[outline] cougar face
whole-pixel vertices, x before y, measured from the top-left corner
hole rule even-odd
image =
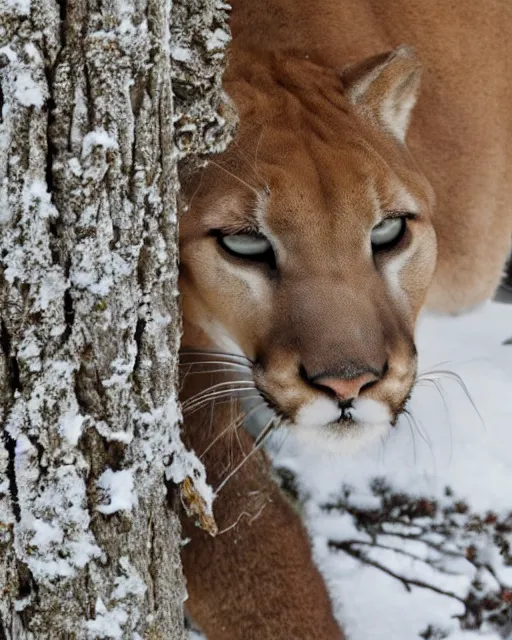
[[[417,88],[418,65],[409,50],[399,50],[350,70],[342,77],[308,63],[286,64],[249,81],[227,86],[240,112],[241,124],[237,139],[227,152],[185,183],[185,212],[181,220],[181,289],[185,327],[183,347],[194,347],[194,337],[200,329],[212,348],[247,357],[258,392],[282,422],[306,435],[324,435],[330,443],[348,437],[380,433],[395,422],[408,397],[417,372],[413,330],[435,268],[436,240],[430,218],[433,202],[431,188],[411,158],[403,140]]]

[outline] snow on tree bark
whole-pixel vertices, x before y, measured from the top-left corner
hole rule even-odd
[[[177,295],[177,163],[183,156],[221,149],[228,141],[234,120],[223,118],[220,78],[227,35],[222,5],[208,0],[177,1],[172,8],[169,0],[91,0],[0,0],[0,312],[1,316],[0,395],[2,430],[0,454],[0,638],[183,638],[182,604],[185,594],[179,559],[179,525],[176,515],[167,507],[163,477],[170,452],[182,453],[175,386],[180,325]],[[179,89],[173,112],[173,81]]]

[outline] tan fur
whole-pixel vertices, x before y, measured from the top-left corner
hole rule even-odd
[[[361,389],[361,397],[386,408],[393,423],[406,401],[415,379],[416,363],[413,337],[416,318],[423,305],[450,312],[465,310],[493,295],[512,241],[512,76],[510,72],[512,7],[505,1],[455,3],[367,0],[235,0],[232,17],[233,40],[224,86],[240,113],[240,129],[233,145],[198,174],[184,177],[185,215],[181,218],[181,288],[184,318],[183,348],[239,351],[253,361],[252,376],[259,390],[291,427],[302,430],[307,408],[333,404],[329,389],[343,387],[332,380],[376,379]],[[263,453],[255,452],[221,491],[214,504],[219,527],[228,531],[212,541],[184,520],[191,541],[182,554],[190,593],[188,608],[212,640],[341,638],[324,587],[316,571],[300,521],[271,480]],[[251,439],[242,429],[227,429],[240,413],[238,404],[209,406],[185,417],[185,437],[198,453],[204,450],[208,476],[215,488],[251,450]],[[275,273],[225,254],[210,231],[241,232],[249,226],[271,238],[279,265]],[[372,256],[369,233],[385,214],[414,213],[398,248]],[[182,400],[231,377],[202,373],[184,379]],[[351,420],[329,419],[314,428],[339,440],[361,428]]]

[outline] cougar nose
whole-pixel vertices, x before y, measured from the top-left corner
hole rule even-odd
[[[325,377],[315,378],[315,385],[322,387],[325,387],[333,391],[340,400],[345,401],[357,398],[362,388],[375,382],[380,378],[372,372],[368,372],[354,378],[346,379],[347,378],[329,377]]]

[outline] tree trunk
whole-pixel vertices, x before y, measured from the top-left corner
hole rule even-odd
[[[220,75],[226,39],[225,16],[212,0],[181,1],[155,0],[0,0],[0,312],[1,316],[0,399],[2,434],[0,449],[0,638],[124,638],[171,639],[184,637],[182,605],[185,593],[179,557],[180,532],[177,517],[166,505],[163,475],[171,453],[180,453],[179,418],[175,387],[180,326],[177,292],[177,161],[184,156],[223,148],[231,132],[221,116]]]

